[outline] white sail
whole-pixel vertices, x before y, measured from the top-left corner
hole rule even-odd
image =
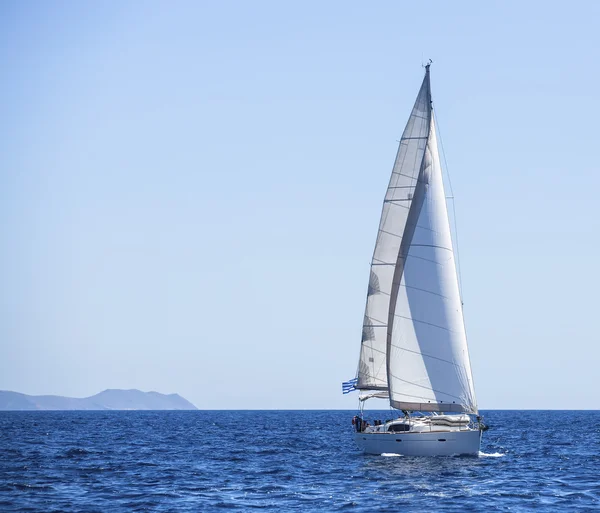
[[[378,234],[372,261],[362,335],[357,388],[365,390],[388,390],[388,383],[386,360],[388,323],[393,277],[402,239],[424,155],[430,127],[431,107],[429,72],[428,68],[411,114],[402,136],[383,205]]]
[[[432,118],[426,151],[423,159],[418,186],[415,190],[399,253],[394,279],[389,323],[387,351],[387,367],[391,407],[407,410],[478,413],[476,404],[454,257],[442,178],[435,127]]]

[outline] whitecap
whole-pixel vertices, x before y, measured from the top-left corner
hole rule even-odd
[[[402,456],[400,454],[392,453],[382,453],[381,456],[386,457],[398,457]]]

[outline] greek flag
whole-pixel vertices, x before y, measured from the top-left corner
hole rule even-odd
[[[343,394],[346,394],[356,390],[356,385],[358,381],[358,378],[355,378],[348,381],[342,383],[342,388]]]

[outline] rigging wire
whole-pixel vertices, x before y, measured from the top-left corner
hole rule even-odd
[[[450,175],[445,153],[441,131],[436,111],[436,109],[432,109],[434,116],[437,129],[444,162],[444,166],[450,191],[450,196],[446,196],[446,198],[451,200],[452,210],[453,225],[456,243],[455,245],[456,249],[456,256],[459,291],[461,302],[463,302],[463,298],[462,275],[460,265],[458,231],[456,217],[455,200]]]

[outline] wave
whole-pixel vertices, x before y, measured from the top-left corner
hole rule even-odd
[[[485,453],[481,451],[479,451],[479,457],[502,457],[506,455],[503,453],[495,452],[497,453]]]

